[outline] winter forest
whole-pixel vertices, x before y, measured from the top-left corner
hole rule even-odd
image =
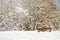
[[[59,30],[60,30],[60,12],[54,2],[55,1],[49,0],[0,0],[0,31],[32,31],[36,30],[37,27],[51,27],[52,29],[52,31]]]

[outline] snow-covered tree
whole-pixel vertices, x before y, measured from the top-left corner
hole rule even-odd
[[[54,30],[57,30],[59,26],[60,22],[60,17],[59,19],[60,11],[57,11],[56,9],[56,5],[50,0],[2,0],[4,1],[0,0],[1,1],[3,2],[1,3],[0,4],[0,30],[5,31],[3,30],[8,30],[6,31],[11,30],[9,31],[13,30],[35,30],[37,26],[38,27],[46,27],[44,26],[48,27],[51,27],[53,31]],[[27,29],[27,28],[28,28],[29,29]]]

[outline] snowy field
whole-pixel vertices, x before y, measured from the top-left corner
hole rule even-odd
[[[0,40],[60,40],[60,31],[48,32],[41,32],[29,31],[11,31],[7,32],[0,32]]]

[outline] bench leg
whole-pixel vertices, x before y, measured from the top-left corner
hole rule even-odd
[[[51,28],[50,31],[48,32],[51,32]]]
[[[37,31],[40,32],[40,30]]]

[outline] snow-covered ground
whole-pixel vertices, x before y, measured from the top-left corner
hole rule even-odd
[[[0,40],[60,40],[60,31],[47,32],[42,32],[30,31],[12,31],[6,32],[7,31],[3,32],[0,32]]]

